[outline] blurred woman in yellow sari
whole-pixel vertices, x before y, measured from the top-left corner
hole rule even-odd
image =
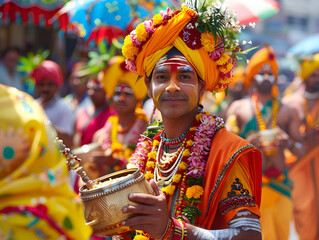
[[[14,88],[4,86],[0,84],[0,205],[0,239],[73,239],[80,240],[89,238],[92,230],[85,225],[81,203],[74,192],[68,187],[68,173],[64,158],[59,152],[54,142],[56,131],[49,125],[49,121],[41,108],[32,97]]]

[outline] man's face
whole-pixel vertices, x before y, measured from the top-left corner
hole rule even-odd
[[[70,78],[70,86],[72,90],[76,93],[83,94],[87,91],[87,82],[82,83],[81,80],[81,79],[78,75],[76,71],[74,74],[73,72]]]
[[[113,97],[114,104],[115,108],[118,113],[131,113],[135,112],[137,101],[134,94],[133,90],[126,84],[124,83],[120,83],[115,89]]]
[[[187,60],[184,56],[176,55],[168,59],[162,58],[156,65],[153,71],[151,82],[148,88],[148,95],[153,98],[154,103],[156,107],[161,113],[163,117],[174,118],[182,117],[193,110],[197,107],[200,99],[204,93],[205,85],[202,81],[199,81],[196,71]]]
[[[48,78],[42,78],[36,85],[36,89],[39,96],[42,100],[43,102],[47,102],[52,99],[55,94],[58,90],[58,88],[55,82]]]
[[[319,92],[319,68],[317,68],[306,80],[306,86],[307,90],[312,90],[314,92]]]
[[[261,67],[260,71],[256,74],[254,78],[255,82],[257,88],[260,93],[271,93],[271,89],[272,87],[275,83],[275,76],[274,76],[270,65],[268,64],[266,64]]]
[[[107,103],[105,90],[104,90],[103,86],[98,80],[94,79],[90,79],[87,84],[87,92],[91,99],[93,103],[96,107],[100,107],[105,105]]]
[[[18,63],[19,55],[16,51],[9,51],[3,58],[2,60],[4,65],[9,69],[12,71],[15,70],[16,67]]]

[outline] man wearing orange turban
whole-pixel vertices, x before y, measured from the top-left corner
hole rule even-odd
[[[261,70],[263,66],[268,65],[269,65],[273,76],[275,77],[275,80],[277,80],[279,70],[278,65],[278,64],[274,51],[270,46],[266,46],[255,53],[250,59],[246,69],[245,75],[246,79],[245,78],[246,86],[250,86],[252,82],[255,79],[255,75]]]
[[[67,146],[72,146],[72,140],[75,117],[71,109],[60,97],[58,91],[63,82],[63,75],[61,69],[58,64],[50,60],[45,60],[35,69],[31,73],[31,77],[35,78],[35,85],[37,94],[39,98],[37,99],[38,103],[42,106],[46,113],[49,119],[58,133],[59,138],[63,139]]]
[[[299,134],[295,131],[298,125],[297,112],[291,109],[286,105],[280,103],[276,83],[278,75],[278,65],[274,51],[270,46],[266,46],[255,53],[251,58],[246,69],[246,82],[254,87],[254,91],[251,97],[236,101],[229,107],[227,114],[229,121],[235,119],[240,130],[240,136],[245,138],[261,150],[263,157],[263,179],[261,211],[261,222],[263,239],[267,240],[280,239],[284,239],[288,240],[290,224],[292,217],[291,186],[291,181],[288,179],[284,153],[288,147],[288,136],[292,139],[299,139]]]
[[[181,10],[175,11],[168,9],[157,14],[151,20],[143,22],[125,38],[122,51],[126,59],[127,67],[145,80],[149,96],[153,99],[155,106],[161,114],[163,121],[163,126],[159,123],[154,123],[141,138],[130,162],[142,171],[154,190],[154,196],[143,194],[130,194],[129,200],[137,203],[137,206],[129,205],[121,210],[127,213],[133,213],[135,216],[120,223],[136,231],[135,239],[198,239],[238,238],[247,239],[260,239],[259,209],[261,184],[261,159],[260,152],[246,141],[225,130],[222,119],[203,111],[200,102],[205,90],[212,92],[223,92],[231,80],[236,54],[240,52],[235,36],[239,33],[240,27],[236,25],[234,13],[211,1],[188,1]]]
[[[100,170],[100,176],[102,176],[109,173],[126,167],[128,160],[134,152],[137,143],[140,136],[145,130],[148,123],[147,118],[141,107],[141,101],[146,97],[147,91],[144,81],[136,81],[138,76],[137,74],[129,71],[125,68],[125,58],[121,56],[116,56],[109,60],[109,65],[105,70],[101,81],[106,93],[112,98],[116,114],[108,119],[104,127],[95,134],[94,139],[101,144],[102,152],[99,154],[95,154],[91,159]]]
[[[319,213],[318,215],[319,208],[318,204],[319,200],[318,196],[319,188],[318,180],[319,172],[319,54],[315,54],[311,59],[305,59],[301,64],[300,76],[303,82],[299,90],[284,98],[282,101],[298,112],[296,117],[300,123],[296,129],[301,135],[300,141],[292,141],[291,145],[294,146],[294,152],[299,158],[296,163],[291,167],[289,176],[293,181],[293,187],[292,195],[295,225],[298,234],[301,239],[318,239],[319,227]]]

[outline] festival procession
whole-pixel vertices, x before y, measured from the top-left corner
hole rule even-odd
[[[319,1],[284,0],[0,0],[0,240],[146,240],[151,239],[178,240],[319,240]]]

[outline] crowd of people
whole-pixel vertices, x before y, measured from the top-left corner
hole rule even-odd
[[[222,13],[220,8],[215,8],[213,18],[209,9],[201,6],[194,7],[190,1],[178,11],[168,10],[155,15],[152,20],[140,23],[125,39],[121,55],[114,56],[108,62],[106,68],[84,81],[80,73],[86,63],[79,59],[73,66],[68,78],[64,77],[60,66],[55,61],[45,60],[30,73],[36,83],[33,97],[23,92],[23,82],[16,70],[19,54],[16,48],[7,48],[2,55],[0,69],[0,164],[0,237],[4,239],[102,239],[109,238],[96,236],[84,221],[80,200],[76,195],[82,182],[77,175],[67,171],[67,167],[54,142],[55,135],[81,157],[83,166],[91,180],[128,167],[138,167],[153,188],[155,195],[132,193],[127,197],[138,205],[123,207],[123,213],[134,213],[133,217],[119,223],[135,231],[133,239],[245,239],[288,240],[293,224],[300,240],[315,240],[319,238],[319,53],[308,56],[300,61],[300,71],[284,92],[280,92],[277,86],[279,67],[274,50],[267,44],[256,51],[246,65],[236,65],[236,56],[240,51],[235,35],[240,32],[230,12]],[[143,134],[154,119],[158,121],[158,131],[152,138]],[[69,85],[70,92],[65,96],[60,95],[61,86]],[[209,27],[215,17],[226,23]],[[132,239],[132,233],[115,238]]]

